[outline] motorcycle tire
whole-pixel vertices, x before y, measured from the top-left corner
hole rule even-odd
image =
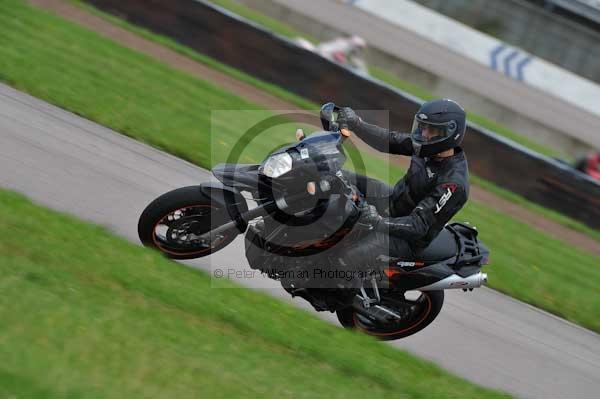
[[[217,215],[224,222],[231,219],[226,215],[226,211],[212,203],[210,199],[200,191],[198,186],[189,186],[176,189],[166,193],[157,198],[146,207],[139,218],[138,227],[138,235],[143,245],[147,247],[155,248],[168,257],[174,259],[191,259],[206,256],[223,248],[233,241],[239,233],[238,229],[234,227],[208,243],[194,245],[193,241],[185,245],[172,239],[175,233],[164,234],[162,238],[158,229],[167,225],[167,233],[171,228],[166,223],[178,223],[177,215],[179,215],[180,223],[184,222],[183,218],[187,217],[191,221],[187,224],[196,223],[195,229],[201,228],[205,232],[210,231],[211,221]],[[192,214],[186,216],[186,212]]]
[[[400,339],[414,334],[420,331],[432,323],[441,310],[444,300],[444,290],[437,291],[425,291],[421,292],[420,302],[420,312],[409,322],[393,327],[372,325],[368,326],[360,321],[360,317],[356,311],[351,307],[338,310],[336,314],[340,323],[344,328],[351,329],[362,332],[384,341]]]

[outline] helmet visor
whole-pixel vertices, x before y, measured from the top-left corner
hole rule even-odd
[[[457,132],[457,123],[453,120],[447,122],[437,123],[422,119],[417,115],[414,119],[411,131],[412,137],[413,140],[418,143],[424,145],[437,143],[443,141]]]

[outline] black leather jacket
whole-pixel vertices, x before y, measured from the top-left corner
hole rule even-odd
[[[414,250],[425,248],[438,234],[447,222],[461,209],[468,199],[469,189],[469,177],[467,161],[463,150],[459,147],[455,148],[455,155],[445,158],[421,158],[414,155],[410,134],[397,132],[362,122],[353,130],[363,141],[380,151],[395,154],[412,156],[409,169],[406,174],[394,187],[390,202],[390,217],[383,218],[378,225],[378,230],[387,232],[391,235],[408,241]]]

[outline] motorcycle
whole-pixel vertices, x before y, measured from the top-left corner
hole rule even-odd
[[[487,282],[487,275],[481,272],[482,266],[488,263],[489,251],[477,238],[478,231],[467,223],[449,223],[417,259],[374,253],[374,266],[351,275],[352,286],[343,285],[349,275],[339,254],[350,245],[358,245],[369,230],[357,222],[366,203],[362,194],[346,177],[342,168],[347,158],[342,143],[353,134],[347,129],[341,129],[336,122],[339,109],[331,102],[321,107],[320,116],[323,129],[308,136],[297,134],[298,141],[276,150],[260,164],[219,164],[211,170],[217,180],[174,190],[162,195],[149,204],[140,216],[138,230],[141,242],[174,259],[189,259],[207,256],[227,246],[240,234],[245,235],[245,254],[250,267],[277,281],[293,296],[304,298],[318,311],[335,312],[341,325],[346,328],[355,329],[383,340],[394,340],[414,334],[429,325],[438,315],[443,305],[445,289],[473,290]],[[255,207],[249,207],[244,194],[250,195]]]

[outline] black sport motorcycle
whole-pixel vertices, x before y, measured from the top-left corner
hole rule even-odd
[[[324,130],[316,132],[307,137],[297,133],[297,141],[274,152],[261,164],[219,164],[211,171],[218,181],[176,189],[160,196],[146,207],[139,219],[138,232],[143,244],[157,249],[170,258],[189,259],[206,256],[228,246],[240,233],[245,233],[245,251],[250,267],[280,282],[291,295],[303,297],[318,311],[335,311],[342,326],[359,330],[383,340],[394,340],[414,334],[429,325],[438,315],[443,305],[445,289],[461,288],[465,291],[481,286],[488,278],[480,269],[488,262],[489,252],[477,238],[477,230],[466,223],[450,223],[416,259],[392,257],[387,254],[373,254],[374,264],[359,271],[348,270],[339,255],[350,245],[360,245],[361,238],[372,232],[357,222],[366,203],[358,189],[347,180],[342,168],[347,157],[342,144],[351,132],[336,125],[338,108],[331,102],[321,108],[320,117]]]

